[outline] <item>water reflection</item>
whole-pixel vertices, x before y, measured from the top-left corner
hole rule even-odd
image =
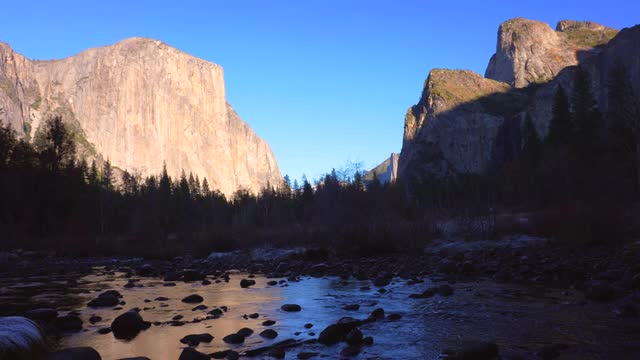
[[[363,348],[359,358],[394,359],[437,359],[442,349],[463,339],[491,340],[497,342],[504,357],[533,358],[537,350],[548,344],[564,344],[568,346],[567,358],[595,359],[600,358],[629,358],[629,354],[640,354],[639,325],[635,321],[616,318],[612,311],[612,305],[583,303],[578,293],[481,282],[454,284],[455,294],[448,297],[437,296],[427,299],[410,299],[408,294],[420,292],[432,284],[428,281],[413,286],[397,279],[381,293],[367,281],[345,281],[335,278],[306,278],[301,281],[269,286],[266,279],[258,276],[254,286],[244,289],[239,286],[242,274],[233,274],[228,284],[223,282],[206,285],[179,282],[173,287],[165,287],[160,279],[143,279],[137,282],[143,287],[123,288],[128,281],[122,273],[104,274],[99,270],[94,274],[82,277],[76,281],[60,278],[0,279],[0,307],[5,313],[18,314],[26,309],[47,305],[69,311],[77,309],[84,323],[83,331],[62,337],[62,347],[92,346],[106,359],[139,356],[146,356],[152,359],[177,359],[184,346],[178,341],[188,334],[209,333],[215,337],[211,343],[202,343],[196,348],[203,353],[232,349],[240,352],[289,339],[313,339],[326,326],[345,316],[365,319],[376,307],[384,308],[387,314],[396,313],[403,317],[398,321],[387,320],[363,325],[361,329],[365,336],[373,336],[375,345]],[[143,331],[132,341],[116,340],[112,334],[100,335],[97,330],[109,326],[116,316],[134,307],[142,308],[141,315],[147,321],[165,323]],[[88,308],[86,304],[105,289],[115,289],[121,292],[126,303],[121,310]],[[286,358],[294,358],[299,351],[319,352],[329,358],[336,358],[345,344],[326,347],[316,343],[289,351]],[[223,343],[223,337],[245,327],[255,330],[240,346]],[[180,300],[190,294],[200,294],[207,310],[192,311],[198,304],[185,304]],[[214,308],[228,306],[228,311],[219,319],[206,319],[207,312]],[[302,311],[287,313],[279,309],[285,302],[302,305]],[[258,334],[266,328],[273,328],[280,335],[272,340],[263,338]],[[187,323],[177,328],[166,323],[181,314]],[[342,308],[348,304],[360,304],[359,311],[348,311]],[[92,315],[99,315],[103,320],[95,324],[88,322]],[[265,320],[275,320],[274,326],[262,326]],[[256,319],[242,317],[254,313],[260,314]],[[167,297],[168,301],[155,301],[156,297]],[[313,328],[305,329],[307,323],[313,324]],[[192,324],[192,319],[205,319]]]

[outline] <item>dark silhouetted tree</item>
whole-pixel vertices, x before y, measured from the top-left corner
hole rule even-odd
[[[63,122],[61,116],[56,116],[46,121],[43,134],[39,142],[39,149],[42,166],[54,173],[58,173],[61,169],[69,163],[74,161],[76,149],[75,143],[72,135]]]

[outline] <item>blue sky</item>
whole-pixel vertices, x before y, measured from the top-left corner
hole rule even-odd
[[[160,40],[191,54],[222,65],[225,70],[227,98],[244,120],[271,145],[283,173],[299,179],[304,172],[311,180],[328,171],[360,160],[368,169],[401,149],[404,115],[408,107],[418,101],[424,80],[431,69],[439,67],[469,69],[483,74],[489,58],[495,49],[497,28],[502,21],[515,17],[523,17],[545,21],[553,26],[561,19],[590,20],[617,28],[628,27],[640,22],[640,5],[637,0],[615,1],[489,1],[309,0],[277,1],[272,0],[144,1],[14,1],[4,3],[0,19],[0,39],[29,58],[46,59],[66,57],[90,47],[107,45],[131,36],[145,36]]]

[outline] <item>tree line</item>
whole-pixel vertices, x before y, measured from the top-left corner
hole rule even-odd
[[[184,172],[177,178],[170,177],[165,166],[160,174],[145,177],[113,168],[108,160],[101,166],[78,158],[72,130],[58,117],[47,120],[33,144],[17,136],[8,126],[0,127],[0,231],[3,237],[1,247],[47,248],[65,253],[170,256],[180,253],[200,255],[262,244],[330,247],[345,252],[372,253],[416,249],[437,235],[436,221],[443,218],[486,217],[497,211],[556,211],[552,222],[539,230],[544,235],[592,240],[609,236],[640,195],[640,113],[629,77],[624,67],[617,64],[610,75],[607,90],[608,112],[601,113],[594,98],[588,72],[580,67],[576,69],[570,98],[562,87],[557,87],[547,136],[543,140],[527,114],[522,129],[522,145],[518,156],[491,173],[480,175],[460,175],[446,179],[423,178],[416,181],[381,184],[374,175],[373,181],[365,181],[359,170],[347,179],[332,171],[313,184],[304,178],[303,185],[291,184],[286,176],[284,183],[266,187],[257,195],[241,189],[228,198],[210,186],[207,180]]]

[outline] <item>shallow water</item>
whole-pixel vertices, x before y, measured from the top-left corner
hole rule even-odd
[[[399,321],[385,320],[366,324],[361,327],[363,334],[374,338],[374,345],[363,347],[358,358],[393,359],[438,359],[442,349],[467,339],[496,341],[504,358],[532,358],[541,347],[552,344],[568,344],[559,358],[606,359],[632,359],[640,355],[640,326],[636,320],[619,319],[613,313],[614,305],[584,303],[579,293],[483,282],[452,283],[455,293],[448,297],[437,296],[427,299],[409,299],[408,294],[420,292],[433,284],[428,281],[412,285],[399,278],[384,288],[388,291],[382,295],[369,281],[343,280],[336,278],[304,278],[300,281],[268,286],[264,277],[255,276],[256,285],[246,289],[240,288],[239,283],[247,274],[232,274],[230,281],[210,284],[176,282],[176,287],[165,287],[161,279],[142,279],[137,283],[143,287],[123,288],[128,280],[122,273],[104,274],[97,268],[94,273],[69,282],[63,278],[3,279],[0,285],[0,301],[4,313],[19,313],[25,309],[52,305],[62,312],[77,310],[84,322],[83,331],[64,335],[60,347],[92,346],[106,359],[137,356],[146,356],[152,359],[177,359],[185,346],[178,341],[188,334],[209,333],[215,337],[211,343],[201,343],[196,350],[206,353],[229,349],[241,352],[290,339],[313,339],[328,325],[345,316],[364,319],[376,308],[384,308],[387,315],[394,312],[403,316]],[[130,341],[118,340],[112,334],[100,335],[96,330],[108,326],[116,316],[134,307],[143,309],[140,313],[146,321],[168,322],[176,315],[184,315],[185,325],[177,327],[166,324],[152,326]],[[108,288],[119,290],[126,304],[122,310],[87,308],[86,303]],[[318,352],[324,358],[336,358],[344,347],[343,343],[329,347],[318,344],[309,344],[287,350],[287,359],[295,359],[299,351]],[[223,337],[244,327],[252,328],[255,332],[241,345],[230,345],[223,342]],[[185,304],[180,300],[190,294],[200,294],[209,310],[191,311],[197,304]],[[206,317],[206,311],[225,305],[229,309],[222,317],[190,324],[193,319]],[[284,313],[280,308],[285,302],[302,305],[302,312]],[[273,340],[263,339],[258,333],[271,327],[280,334]],[[88,323],[91,315],[100,315],[104,320],[94,325]],[[342,310],[345,304],[360,304],[359,311]],[[260,314],[258,319],[244,319],[243,314]],[[276,324],[269,327],[261,325],[264,320],[275,320]],[[153,301],[159,296],[168,297],[168,301]],[[314,328],[304,329],[305,323],[312,323]]]

